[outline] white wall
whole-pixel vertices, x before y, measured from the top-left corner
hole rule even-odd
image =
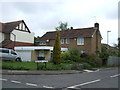
[[[0,44],[4,39],[4,35],[1,31],[0,34]]]
[[[14,30],[12,31],[13,35],[12,33],[10,37],[12,41],[13,40],[14,42],[14,37],[13,33],[14,34],[16,35],[16,40],[15,41],[22,42],[30,43],[34,43],[34,33],[31,33],[17,30]]]

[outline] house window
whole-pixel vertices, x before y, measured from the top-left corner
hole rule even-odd
[[[69,44],[70,42],[69,38],[66,38],[66,44]]]
[[[40,42],[40,45],[46,45],[46,42]]]
[[[64,39],[61,39],[61,44],[64,44]]]
[[[84,38],[82,37],[78,37],[77,40],[77,45],[84,45]]]

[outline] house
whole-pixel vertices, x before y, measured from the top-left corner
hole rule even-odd
[[[34,46],[34,33],[31,32],[28,27],[24,21],[25,20],[21,20],[19,21],[10,22],[4,23],[0,23],[0,48],[7,48],[16,50],[19,56],[21,57],[22,61],[33,61],[38,60],[38,57],[45,57],[45,59],[50,61],[51,60],[51,56],[53,49],[53,47],[41,46]],[[61,51],[65,51],[68,49],[66,48],[61,48]]]
[[[10,22],[4,23],[0,23],[0,47],[5,48],[14,49],[15,46],[33,46],[34,44],[34,33],[31,32],[28,27],[24,21],[25,20],[21,20],[19,21]]]
[[[60,31],[61,45],[61,47],[66,48],[77,48],[81,50],[81,53],[84,52],[92,54],[96,54],[100,52],[101,52],[101,39],[102,39],[99,28],[99,24],[97,22],[96,24],[95,22],[94,27],[83,28],[73,29],[73,27],[70,27],[72,28],[68,30],[64,30]],[[54,46],[55,39],[56,35],[56,31],[51,31],[53,32],[48,32],[45,34],[40,38],[35,41],[40,43],[38,44],[41,46]]]

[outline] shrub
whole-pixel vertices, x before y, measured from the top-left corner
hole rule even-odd
[[[80,50],[76,48],[71,48],[69,51],[69,58],[71,61],[78,62],[80,59]]]
[[[107,64],[107,60],[109,56],[109,54],[105,52],[100,53],[100,56],[99,56],[102,60],[102,65],[106,65]]]
[[[95,67],[100,66],[102,65],[102,61],[97,55],[93,54],[89,54],[87,58],[89,59],[88,63],[93,66]]]

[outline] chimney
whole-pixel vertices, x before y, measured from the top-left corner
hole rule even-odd
[[[95,29],[99,30],[99,23],[95,23],[94,25]]]
[[[73,28],[74,27],[70,27],[71,31]]]

